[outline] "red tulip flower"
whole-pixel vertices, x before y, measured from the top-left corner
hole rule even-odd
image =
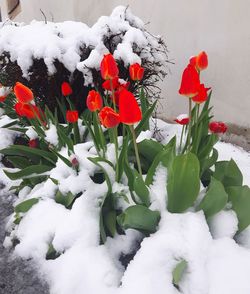
[[[127,90],[129,88],[130,82],[126,82],[128,83],[119,84],[119,86],[116,91],[115,91],[113,95],[110,96],[110,97],[116,105],[119,105],[119,97],[122,90],[125,89]]]
[[[196,64],[197,67],[200,71],[206,69],[208,65],[208,59],[207,54],[203,51],[199,53],[197,57]]]
[[[189,123],[190,120],[188,115],[186,114],[182,114],[178,116],[174,121],[181,125],[185,125]]]
[[[63,82],[61,86],[61,92],[63,96],[68,96],[72,94],[73,92],[71,87],[69,83],[67,82]]]
[[[130,77],[133,81],[138,81],[142,79],[144,74],[144,68],[142,67],[137,63],[130,65],[129,69]]]
[[[104,55],[103,59],[102,59],[100,67],[101,71],[101,75],[104,80],[111,80],[118,76],[119,74],[119,70],[115,60],[112,54],[106,54],[108,55]]]
[[[199,91],[200,87],[200,84],[199,75],[194,66],[190,64],[184,69],[182,76],[182,78],[181,85],[179,91],[180,94],[189,97],[193,97],[197,95]]]
[[[119,108],[120,118],[121,122],[128,125],[132,125],[138,122],[142,119],[142,115],[141,110],[133,94],[127,90],[125,89],[124,89],[120,91],[119,100]]]
[[[87,98],[86,102],[88,109],[92,112],[99,110],[102,108],[103,102],[101,96],[97,91],[93,90],[91,90],[88,95]]]
[[[15,109],[16,113],[20,116],[25,117],[29,119],[33,119],[37,118],[41,119],[41,111],[37,106],[29,104],[24,104],[19,102],[15,104]]]
[[[21,83],[19,82],[17,82],[14,87],[14,92],[18,101],[19,102],[24,104],[27,103],[31,102],[34,98],[33,92],[27,87]]]
[[[30,140],[28,144],[30,148],[37,148],[38,146],[38,140],[37,139],[34,139]]]
[[[102,109],[99,114],[99,118],[103,126],[107,128],[112,128],[117,126],[120,122],[120,118],[119,114],[114,111],[111,107],[107,107],[107,106],[103,108]]]
[[[207,100],[207,95],[208,97],[207,92],[212,88],[208,87],[210,88],[205,88],[204,84],[201,84],[200,87],[198,94],[196,96],[192,97],[192,101],[194,101],[194,102],[199,104],[202,103]]]
[[[212,133],[225,133],[227,130],[227,125],[225,123],[221,122],[210,122],[209,124],[209,128]]]
[[[206,52],[203,51],[201,52],[196,56],[192,57],[190,60],[190,64],[195,66],[198,71],[200,71],[206,69],[208,65],[208,57],[206,53]]]
[[[67,110],[66,115],[66,119],[69,123],[73,123],[77,122],[78,118],[78,111]]]
[[[116,77],[115,78],[108,80],[104,81],[102,85],[103,89],[110,91],[115,90],[120,86],[119,79],[120,78]]]

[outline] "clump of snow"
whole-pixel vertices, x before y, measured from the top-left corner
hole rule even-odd
[[[29,126],[28,129],[25,134],[26,134],[27,137],[31,140],[37,139],[38,138],[38,134],[36,132],[33,127]]]
[[[6,87],[2,86],[1,88],[0,86],[0,97],[5,97],[10,94],[11,90],[11,87]]]
[[[12,145],[14,141],[18,134],[18,132],[10,130],[7,128],[1,128],[4,126],[14,121],[11,119],[6,115],[5,116],[3,112],[2,113],[0,116],[0,138],[1,136],[0,145],[0,150],[6,148],[10,145]],[[2,154],[0,154],[0,159],[2,158]]]
[[[222,238],[226,237],[233,238],[236,233],[238,229],[238,221],[236,213],[232,210],[229,210],[225,211],[223,210],[211,217],[208,221],[212,236],[216,239]]]
[[[181,121],[182,120],[188,118],[189,118],[188,114],[181,114],[177,116],[176,119]]]
[[[92,76],[91,69],[95,69],[99,70],[100,62],[104,54],[108,54],[109,50],[105,45],[105,39],[112,36],[116,36],[114,40],[118,43],[113,53],[116,59],[123,61],[126,66],[136,62],[141,63],[142,59],[146,59],[155,64],[155,70],[159,71],[162,66],[166,65],[166,58],[165,51],[159,37],[151,35],[145,30],[143,22],[132,14],[129,8],[123,6],[119,6],[115,8],[110,16],[102,16],[98,20],[91,28],[80,22],[66,21],[61,23],[43,22],[33,21],[29,24],[17,24],[7,23],[0,28],[0,54],[7,52],[10,54],[10,61],[16,61],[23,73],[24,77],[29,78],[29,70],[33,63],[33,59],[43,59],[50,75],[54,74],[56,70],[53,62],[57,60],[62,63],[72,73],[77,69],[83,73],[85,80],[85,85],[92,84],[93,80]],[[81,51],[87,47],[92,49],[88,57],[84,61],[81,57]]]
[[[58,139],[57,129],[55,125],[51,124],[49,125],[49,129],[45,131],[45,136],[46,134],[45,139],[46,141],[54,146],[57,146],[59,142]]]

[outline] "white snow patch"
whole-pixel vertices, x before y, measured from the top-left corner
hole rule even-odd
[[[54,146],[57,146],[59,142],[58,137],[56,126],[52,124],[50,124],[49,129],[45,131],[46,138],[45,136],[46,141]]]

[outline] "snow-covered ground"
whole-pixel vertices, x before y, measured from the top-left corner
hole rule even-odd
[[[161,213],[161,220],[157,232],[143,239],[140,248],[126,269],[122,265],[119,259],[122,254],[131,254],[141,239],[141,234],[134,230],[127,230],[125,235],[116,235],[113,239],[109,237],[105,245],[99,245],[99,207],[100,197],[107,189],[106,184],[95,184],[90,177],[96,167],[86,158],[95,154],[92,143],[88,142],[76,146],[75,150],[80,166],[80,170],[78,174],[60,161],[51,172],[51,177],[59,181],[59,188],[61,192],[84,193],[75,202],[71,210],[55,202],[53,198],[57,186],[50,180],[36,186],[33,190],[25,187],[19,194],[19,198],[15,203],[34,197],[42,199],[28,211],[21,222],[10,234],[17,236],[20,241],[13,253],[26,259],[31,258],[40,270],[40,274],[49,282],[51,294],[94,294],[98,293],[117,294],[139,293],[150,294],[174,294],[181,293],[172,285],[172,271],[180,260],[185,259],[188,265],[180,284],[180,292],[186,294],[250,294],[249,276],[250,268],[250,228],[246,229],[241,235],[237,237],[238,243],[232,238],[237,230],[237,219],[235,213],[231,210],[223,211],[214,216],[207,225],[203,212],[188,212],[180,214],[172,214],[166,211],[165,207],[166,189],[159,189],[166,181],[167,173],[159,169],[154,182],[150,188],[152,197],[152,207],[158,208]],[[230,144],[219,143],[215,146],[219,152],[219,160],[233,158],[239,166],[244,176],[244,183],[250,185],[250,154],[241,149]],[[167,124],[159,120],[157,124],[166,143],[174,134],[180,134],[180,126]],[[61,255],[54,260],[44,260],[50,242]],[[1,148],[5,147],[12,142],[13,137],[8,130],[0,129],[5,140],[1,140]],[[129,189],[124,185],[114,184],[113,189],[127,193]],[[13,215],[9,217],[7,229],[11,230]],[[0,177],[3,182],[9,183],[1,171]],[[110,160],[114,160],[113,151],[110,145]],[[10,236],[4,241],[7,248],[10,244]],[[146,136],[151,135],[147,131]]]

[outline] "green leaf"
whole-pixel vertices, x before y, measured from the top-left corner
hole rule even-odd
[[[46,260],[53,260],[59,257],[60,255],[61,254],[57,252],[53,246],[52,243],[50,243],[48,249],[47,253],[46,254]]]
[[[7,160],[11,162],[15,168],[19,168],[22,169],[30,165],[32,165],[32,162],[27,159],[26,157],[20,156],[6,156]]]
[[[63,146],[67,145],[68,149],[73,152],[74,152],[74,146],[73,142],[66,132],[66,130],[63,126],[59,125],[58,126],[57,131],[60,142]]]
[[[83,117],[82,116],[82,121],[83,119],[84,124],[86,127],[94,143],[95,147],[97,151],[100,151],[100,148],[99,143],[97,139],[93,130],[92,131],[92,126],[90,122]]]
[[[110,233],[112,237],[114,237],[116,232],[116,214],[115,210],[112,210],[110,211],[103,216],[104,223]]]
[[[16,172],[11,172],[4,170],[4,172],[11,180],[15,180],[30,177],[35,177],[39,174],[41,174],[49,171],[53,168],[51,166],[43,165],[32,165],[25,168],[20,171]]]
[[[176,145],[169,142],[171,144],[169,144],[156,156],[147,173],[146,179],[145,182],[148,186],[153,183],[153,178],[160,163],[165,167],[168,169],[171,166],[175,156],[176,156]]]
[[[145,115],[149,106],[149,103],[147,98],[145,94],[144,88],[142,87],[141,86],[139,98],[140,98],[141,107],[143,116]],[[144,131],[149,130],[149,121],[150,115],[145,122],[143,129]]]
[[[71,205],[74,200],[76,196],[71,193],[72,192],[69,192],[65,195],[60,192],[60,190],[58,190],[55,196],[55,202],[61,204],[67,208]]]
[[[250,225],[250,189],[249,187],[245,185],[245,186],[226,187],[226,191],[228,194],[229,200],[232,204],[232,209],[236,212],[239,223],[238,224],[238,232],[242,231]]]
[[[151,233],[155,232],[159,222],[160,218],[160,213],[157,211],[153,211],[146,207],[141,205],[136,205],[128,207],[122,214],[120,214],[117,218],[117,220],[120,226],[125,230],[130,228],[138,230],[144,233]]]
[[[13,222],[13,223],[17,225],[21,222],[22,218],[22,216],[20,216],[17,212],[14,217],[15,218]]]
[[[33,156],[34,156],[39,159],[39,158],[43,158],[45,159],[54,165],[56,164],[57,158],[52,152],[46,151],[39,149],[35,148],[31,148],[27,146],[19,145],[11,145],[10,147],[0,150],[0,153],[6,155],[15,155],[19,156],[21,155],[26,157],[29,158]]]
[[[5,125],[1,126],[1,128],[9,128],[18,124],[18,120],[15,120]]]
[[[169,168],[169,173],[167,185],[168,199],[168,210],[173,213],[179,213],[184,211],[192,206],[198,195],[200,187],[200,183],[199,172],[200,171],[198,158],[194,154],[190,153],[185,154],[176,156],[170,169]]]
[[[45,117],[52,122],[52,124],[56,125],[56,120],[54,116],[47,106],[46,104],[45,109]]]
[[[176,266],[173,271],[172,273],[173,279],[173,284],[176,286],[178,286],[181,279],[183,275],[183,274],[187,267],[187,261],[183,260],[181,260]]]
[[[139,154],[144,156],[147,160],[149,163],[149,165],[151,165],[155,158],[163,149],[164,148],[162,144],[158,142],[151,139],[150,140],[146,139],[144,140],[137,144],[139,145],[138,146]]]
[[[125,160],[124,165],[124,170],[128,180],[128,184],[130,191],[133,191],[134,180],[134,176],[132,168],[131,169],[130,165],[127,160]]]
[[[211,180],[210,184],[206,193],[204,197],[198,207],[197,210],[203,210],[206,217],[207,218],[212,216],[222,210],[225,206],[228,200],[228,196],[224,188],[223,184],[219,181],[212,177]]]
[[[140,199],[142,204],[148,207],[150,206],[150,202],[149,191],[142,177],[142,176],[138,173],[137,172],[134,178],[134,184],[133,182],[134,190],[135,192]]]
[[[204,158],[206,159],[200,160],[201,171],[201,175],[208,169],[213,166],[216,162],[218,158],[218,151],[214,148],[213,147],[213,152],[211,156],[209,157]]]
[[[210,154],[212,150],[214,145],[216,144],[218,140],[218,136],[215,134],[210,134],[212,135],[207,135],[206,137],[202,139],[202,145],[201,143],[198,152],[198,158],[201,159],[206,158]]]
[[[52,149],[51,148],[51,152],[57,156],[59,158],[68,166],[72,168],[72,163],[66,158],[58,152],[56,150]]]
[[[223,183],[224,187],[233,186],[242,186],[243,180],[243,178],[242,174],[237,165],[233,159],[229,160],[231,161],[220,161],[215,164],[215,170],[213,176],[215,178]]]
[[[16,206],[15,207],[14,209],[15,213],[25,213],[34,205],[39,202],[39,199],[35,198],[31,198],[31,199],[26,200],[22,202]]]
[[[119,156],[118,163],[118,182],[120,182],[122,175],[124,171],[124,167],[125,163],[127,157],[128,147],[129,136],[126,136],[123,140],[122,149]]]
[[[155,101],[152,105],[145,113],[143,116],[142,120],[140,122],[135,129],[136,138],[147,125],[148,121],[152,114],[154,110],[157,103],[157,101]]]
[[[93,158],[88,157],[88,159],[96,165],[103,171],[108,188],[108,193],[109,195],[112,191],[112,187],[110,179],[108,174],[106,170],[100,163],[100,162],[104,162],[108,164],[114,169],[114,167],[112,163],[106,159],[101,157],[97,157]]]
[[[57,98],[56,97],[57,105],[58,105],[62,115],[63,115],[64,121],[65,123],[66,121],[66,114],[67,108],[65,102],[65,100],[64,99],[60,100]]]

